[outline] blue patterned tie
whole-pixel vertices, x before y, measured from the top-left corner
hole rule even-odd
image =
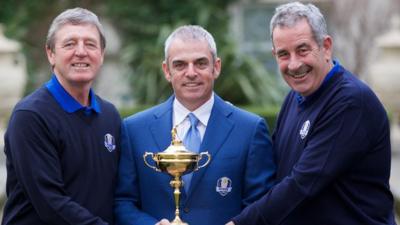
[[[201,139],[199,130],[197,129],[197,125],[199,121],[196,116],[192,113],[189,113],[188,115],[191,125],[191,126],[187,132],[183,142],[186,148],[191,151],[197,153],[199,152],[200,145],[201,143]],[[185,174],[182,178],[184,182],[184,187],[187,194],[190,186],[190,184],[193,173]]]

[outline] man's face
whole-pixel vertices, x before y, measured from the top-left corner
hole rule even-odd
[[[60,83],[68,90],[74,87],[90,86],[103,62],[104,52],[101,48],[99,31],[97,30],[96,26],[88,24],[76,25],[66,24],[57,31],[55,35],[55,47],[53,52],[51,49],[46,48],[48,59],[51,65],[53,65],[54,71]]]
[[[175,39],[171,44],[168,50],[168,57],[167,62],[164,61],[162,65],[165,77],[172,85],[176,98],[187,108],[192,111],[196,109],[210,99],[213,91],[214,80],[219,76],[221,66],[221,62],[219,58],[213,60],[213,58],[209,47],[206,41],[194,40],[189,40],[183,41],[179,39]]]
[[[298,21],[293,27],[276,27],[273,31],[273,41],[274,45],[273,52],[279,66],[282,75],[284,79],[293,90],[299,93],[303,96],[308,96],[317,90],[332,66],[331,60],[332,48],[332,39],[328,36],[324,38],[322,47],[320,47],[314,39],[311,29],[306,19]]]

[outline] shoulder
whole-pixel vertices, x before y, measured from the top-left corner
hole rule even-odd
[[[112,114],[119,115],[118,111],[114,105],[110,102],[101,98],[100,96],[96,95],[96,98],[100,106],[100,108],[103,112]]]
[[[337,93],[337,97],[342,101],[354,106],[364,107],[368,105],[374,105],[379,107],[383,107],[375,94],[369,86],[363,81],[347,70],[343,69],[343,73],[341,78],[338,84],[335,88]]]
[[[28,132],[28,130],[35,130],[35,132],[39,132],[39,129],[48,130],[53,129],[57,129],[61,121],[64,119],[61,107],[59,107],[57,103],[45,87],[41,87],[22,99],[15,107],[10,118],[8,126],[8,130],[16,129],[20,129],[20,127],[24,127],[24,131]]]
[[[381,102],[369,86],[347,70],[342,69],[342,73],[339,74],[338,78],[324,97],[322,107],[323,107],[321,112],[327,116],[332,115],[336,115],[339,113],[345,113],[350,114],[355,118],[359,118],[363,120],[365,125],[368,126],[374,123],[374,126],[379,126],[387,121],[387,114]]]
[[[98,121],[102,121],[103,122],[98,124],[106,124],[106,126],[114,127],[118,127],[118,129],[121,125],[121,118],[119,113],[115,106],[111,103],[106,100],[103,99],[97,95],[96,96],[96,100],[97,100],[100,107],[100,109],[99,118],[103,118],[102,119]]]
[[[170,112],[172,110],[172,106],[173,105],[168,102],[164,102],[162,103],[154,106],[150,108],[134,114],[125,118],[124,121],[125,124],[142,123],[148,123],[149,120],[154,120],[159,117],[163,116],[166,113]]]
[[[231,103],[227,101],[225,101],[218,97],[215,102],[215,109],[219,111],[220,113],[224,114],[229,118],[232,120],[245,122],[247,123],[251,122],[253,123],[257,123],[263,120],[264,119],[260,116],[256,114],[236,106]]]
[[[57,105],[56,101],[54,99],[48,91],[44,86],[42,86],[36,90],[19,101],[14,108],[13,113],[17,112],[18,111],[28,111],[35,112],[40,114],[45,113],[54,109]]]

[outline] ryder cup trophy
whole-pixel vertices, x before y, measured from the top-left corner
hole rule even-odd
[[[173,177],[173,180],[169,183],[174,189],[174,197],[176,209],[175,212],[175,219],[170,223],[173,225],[189,225],[182,221],[179,216],[180,214],[179,209],[180,193],[180,188],[182,188],[184,184],[181,178],[182,175],[195,171],[201,168],[206,166],[210,161],[211,157],[208,152],[195,153],[188,150],[185,147],[182,143],[177,137],[176,127],[171,130],[172,136],[172,140],[171,145],[167,149],[162,152],[157,153],[147,152],[143,155],[144,161],[147,166],[153,169],[158,172],[162,172],[167,173]],[[199,165],[199,161],[205,156],[207,156],[207,161],[203,165]],[[150,155],[156,166],[153,166],[148,163],[147,158]]]

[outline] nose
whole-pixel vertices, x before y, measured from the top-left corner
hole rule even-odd
[[[85,56],[87,55],[87,51],[84,43],[83,42],[79,42],[76,46],[75,53],[75,55],[80,56],[80,57]]]
[[[196,69],[193,63],[189,63],[187,68],[186,75],[190,77],[195,77],[197,74]]]
[[[291,71],[295,71],[301,67],[303,63],[299,60],[298,59],[296,56],[292,56],[291,58],[290,56],[290,60],[288,65],[288,69]]]

